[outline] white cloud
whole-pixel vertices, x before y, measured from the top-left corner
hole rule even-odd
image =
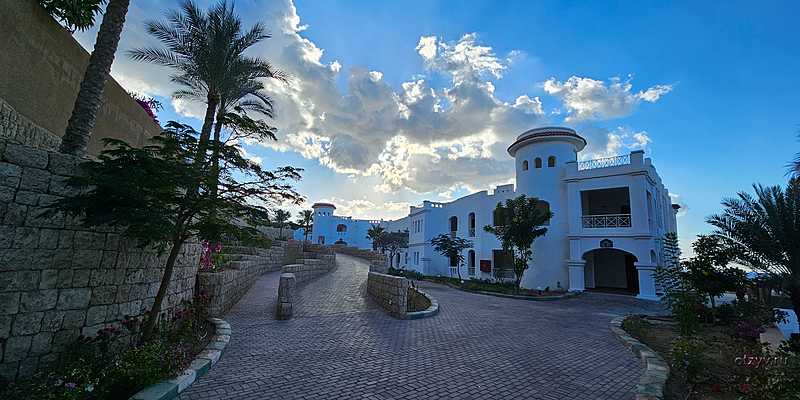
[[[612,78],[607,82],[583,77],[573,76],[563,82],[550,78],[542,84],[545,92],[561,100],[565,109],[569,112],[566,121],[577,121],[595,119],[610,119],[630,115],[641,101],[655,102],[672,90],[672,85],[657,85],[640,92],[632,92],[632,86],[630,77],[624,81],[617,77]]]
[[[407,202],[383,202],[377,203],[365,198],[357,199],[346,199],[338,197],[327,197],[317,201],[331,203],[336,205],[336,215],[349,216],[359,219],[395,219],[400,218],[408,214],[410,204]]]
[[[262,144],[279,151],[293,151],[306,158],[318,160],[321,165],[355,180],[375,182],[382,192],[453,193],[454,187],[478,190],[513,179],[513,162],[504,150],[521,131],[549,123],[540,98],[522,92],[501,100],[495,92],[495,84],[515,62],[526,55],[515,49],[502,56],[471,32],[454,41],[434,36],[421,36],[415,48],[426,67],[426,74],[412,75],[396,89],[376,66],[342,68],[347,60],[325,59],[326,52],[304,35],[305,28],[292,0],[252,3],[236,3],[246,25],[260,20],[271,29],[272,37],[255,47],[251,53],[267,60],[292,76],[287,84],[271,80],[264,83],[275,103],[277,118],[270,122],[279,128],[279,141]],[[544,91],[564,102],[562,109],[569,121],[629,114],[640,101],[654,102],[670,90],[671,86],[659,85],[634,94],[628,81],[613,80],[609,83],[573,76],[565,82],[547,80]],[[117,56],[112,74],[127,86],[151,95],[169,95],[176,88],[169,80],[169,70],[131,61],[127,56]],[[143,30],[143,21],[163,13],[165,4],[145,1],[129,15],[120,49],[125,50],[157,43]],[[628,137],[616,131],[596,135],[590,140],[598,153],[634,146],[648,146],[647,132],[630,132]],[[205,105],[175,99],[171,104],[179,114],[203,118]],[[431,74],[447,77],[445,85],[433,86]],[[340,79],[345,79],[346,89],[340,89]],[[341,188],[342,198],[348,192]]]
[[[591,125],[583,125],[577,130],[587,139],[588,145],[580,154],[581,159],[591,159],[615,156],[629,153],[634,150],[648,150],[648,146],[652,141],[647,131],[635,131],[626,127],[618,127],[612,130]]]

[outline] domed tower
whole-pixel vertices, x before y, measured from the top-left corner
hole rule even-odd
[[[312,242],[318,244],[333,244],[336,239],[332,226],[334,222],[333,213],[336,208],[333,204],[327,203],[315,203],[312,205],[313,213],[312,238]]]
[[[548,233],[535,241],[533,267],[524,276],[522,285],[529,288],[544,287],[568,287],[569,274],[565,262],[569,257],[569,242],[567,238],[569,215],[566,186],[563,180],[567,163],[577,161],[577,153],[585,147],[588,142],[572,129],[563,127],[544,127],[529,130],[518,136],[515,142],[508,147],[509,154],[515,158],[516,170],[516,193],[538,198],[548,204],[542,206],[549,209],[554,215],[547,227]]]
[[[312,208],[314,211],[314,216],[332,216],[336,208],[333,204],[327,203],[323,203],[319,202],[312,204]]]

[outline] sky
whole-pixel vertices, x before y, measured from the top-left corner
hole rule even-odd
[[[720,210],[720,201],[758,183],[773,185],[786,183],[786,164],[799,150],[800,59],[798,49],[800,3],[791,1],[721,2],[434,1],[430,0],[381,1],[237,0],[234,5],[247,27],[260,20],[273,35],[248,53],[266,59],[292,77],[287,83],[265,82],[277,110],[278,142],[246,144],[247,155],[267,168],[286,165],[305,168],[298,190],[306,196],[308,207],[319,200],[336,203],[338,214],[364,218],[399,218],[423,200],[445,201],[514,181],[513,161],[505,150],[517,135],[530,128],[551,125],[573,126],[590,144],[578,157],[585,160],[643,149],[652,160],[675,202],[683,207],[678,217],[679,235],[685,252],[696,235],[711,231],[704,218]],[[179,120],[200,128],[204,105],[173,100],[170,70],[132,61],[124,52],[134,48],[159,44],[145,32],[144,23],[179,7],[176,0],[133,0],[111,74],[127,90],[158,98],[166,107],[159,114],[160,121]],[[97,28],[74,35],[87,50],[92,49]],[[212,1],[198,1],[203,8]]]

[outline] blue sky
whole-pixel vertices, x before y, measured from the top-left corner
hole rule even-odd
[[[261,19],[275,35],[252,53],[267,58],[296,78],[292,85],[272,87],[279,113],[280,143],[247,146],[247,152],[269,166],[289,164],[307,168],[299,188],[311,202],[323,200],[336,202],[342,212],[361,217],[398,217],[424,198],[443,201],[513,179],[513,167],[503,150],[512,138],[528,127],[562,123],[576,128],[592,142],[583,157],[605,156],[644,147],[675,199],[686,207],[678,221],[684,249],[695,234],[709,230],[703,218],[719,209],[720,200],[755,183],[784,184],[785,165],[800,148],[798,98],[800,91],[798,46],[800,5],[796,2],[679,2],[451,1],[248,1],[238,0],[235,6],[248,24]],[[202,105],[173,104],[167,70],[136,64],[119,52],[112,73],[125,88],[156,96],[166,105],[160,120],[178,119],[196,123]],[[119,50],[155,43],[143,31],[143,21],[158,16],[178,2],[143,0],[133,2]],[[75,35],[85,47],[92,47],[94,30]]]

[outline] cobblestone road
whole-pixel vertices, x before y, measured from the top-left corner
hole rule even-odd
[[[550,302],[534,302],[471,294],[434,284],[423,284],[425,290],[440,301],[440,314],[432,318],[410,321],[391,319],[364,296],[367,263],[344,255],[337,255],[338,269],[301,287],[295,307],[295,318],[289,321],[274,321],[273,316],[278,273],[264,275],[225,318],[232,326],[232,339],[220,361],[212,370],[181,395],[181,399],[587,399],[629,399],[641,368],[637,360],[613,336],[608,327],[611,317],[630,312],[658,312],[657,305],[622,296],[587,293],[575,299]]]

